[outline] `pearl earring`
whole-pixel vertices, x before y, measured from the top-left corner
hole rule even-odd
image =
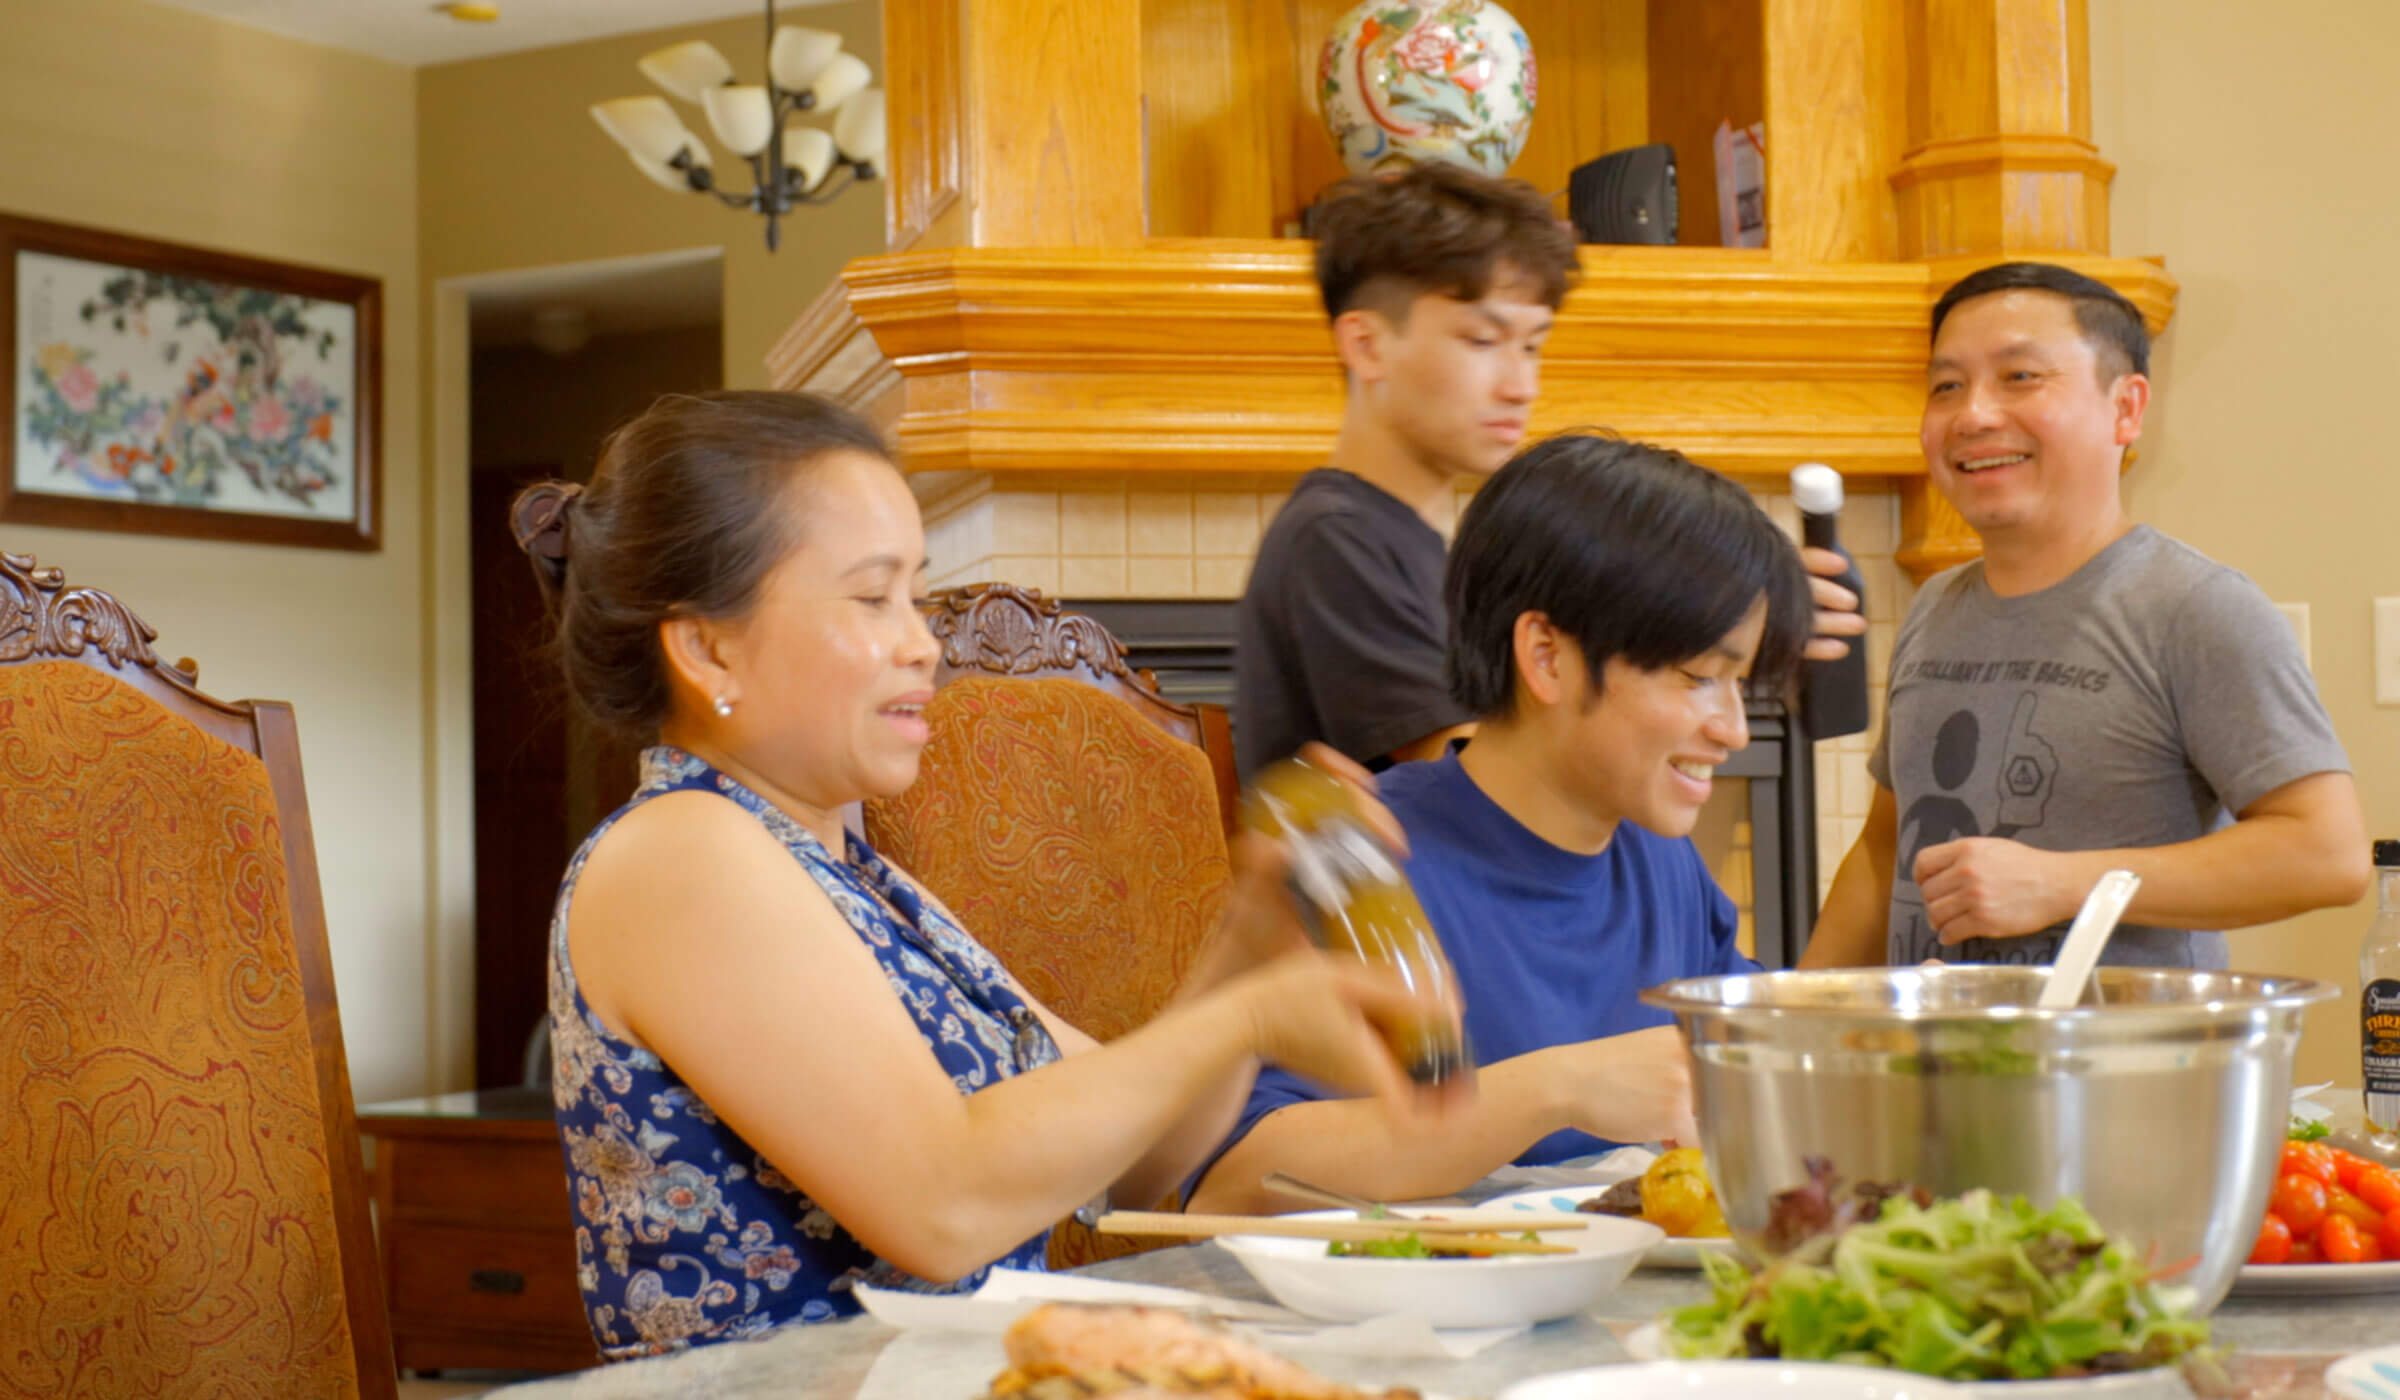
[[[734,708],[733,702],[724,696],[720,695],[713,700],[713,708],[718,717],[731,717]]]

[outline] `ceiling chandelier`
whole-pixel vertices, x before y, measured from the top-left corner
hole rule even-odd
[[[717,185],[710,148],[683,125],[671,103],[659,96],[626,97],[594,104],[590,114],[645,175],[669,190],[711,193],[728,205],[765,214],[767,248],[779,247],[778,219],[799,205],[828,202],[860,179],[873,178],[885,147],[885,101],[864,61],[841,50],[842,37],[833,31],[775,24],[775,0],[766,0],[768,79],[764,85],[737,85],[731,65],[713,45],[697,39],[652,52],[637,62],[641,72],[670,95],[701,107],[717,140],[751,165],[751,188],[742,192]],[[830,129],[801,120],[802,115],[831,119]]]

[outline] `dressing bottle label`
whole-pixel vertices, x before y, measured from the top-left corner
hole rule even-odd
[[[2391,1131],[2400,1126],[2400,979],[2369,982],[2362,995],[2362,1052],[2366,1115],[2379,1130]]]

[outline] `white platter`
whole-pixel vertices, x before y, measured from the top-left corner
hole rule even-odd
[[[1397,1314],[1420,1317],[1436,1329],[1519,1326],[1579,1313],[1621,1284],[1645,1252],[1665,1237],[1657,1227],[1639,1221],[1594,1215],[1584,1229],[1545,1233],[1544,1241],[1573,1247],[1574,1253],[1500,1255],[1479,1259],[1401,1259],[1330,1256],[1325,1241],[1265,1236],[1225,1236],[1217,1239],[1280,1304],[1305,1315],[1339,1321],[1357,1321]],[[1487,1205],[1465,1210],[1397,1208],[1395,1214],[1439,1215],[1453,1219],[1493,1216],[1496,1228],[1504,1228],[1512,1210],[1492,1210]],[[1355,1214],[1339,1210],[1299,1213],[1289,1218],[1351,1220]]]
[[[1698,1269],[1704,1253],[1721,1253],[1741,1257],[1736,1241],[1723,1237],[1665,1237],[1644,1254],[1641,1263],[1643,1267]],[[1600,1192],[1589,1188],[1544,1188],[1509,1193],[1484,1201],[1481,1208],[1514,1210],[1523,1212],[1575,1214],[1578,1203]],[[1592,1218],[1609,1218],[1595,1213]]]
[[[1922,1376],[1864,1367],[1749,1361],[1683,1362],[1661,1361],[1639,1365],[1604,1366],[1534,1378],[1504,1389],[1497,1400],[1691,1400],[1956,1400],[1960,1388]]]
[[[2392,1292],[2400,1291],[2400,1261],[2374,1263],[2275,1265],[2243,1265],[2230,1291],[2236,1296],[2322,1296]]]

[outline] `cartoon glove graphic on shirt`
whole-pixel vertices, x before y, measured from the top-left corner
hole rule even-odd
[[[2032,729],[2038,701],[2037,694],[2029,691],[2019,696],[2003,746],[1997,778],[2000,800],[1995,835],[2005,835],[2042,824],[2046,803],[2054,785],[2059,766],[2055,750]]]

